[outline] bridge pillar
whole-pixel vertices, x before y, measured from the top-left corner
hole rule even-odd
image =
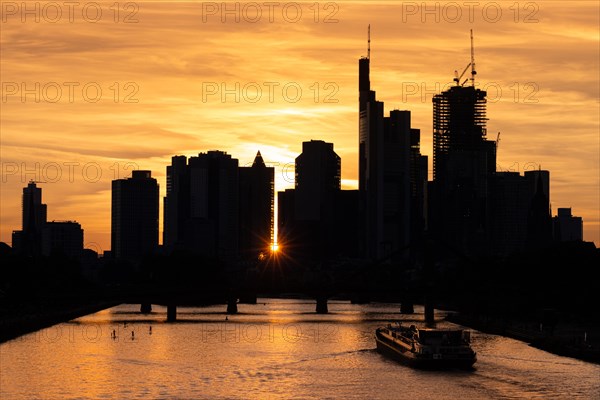
[[[327,314],[328,312],[327,297],[323,296],[319,296],[316,300],[317,300],[316,307],[316,313],[321,314]]]
[[[176,309],[176,305],[167,305],[167,322],[175,322],[176,320],[176,313],[177,313]]]
[[[152,309],[151,303],[142,303],[140,307],[140,313],[145,314],[151,313]]]
[[[425,320],[426,324],[430,325],[434,325],[435,324],[434,313],[434,307],[432,303],[426,300],[425,305],[425,312],[424,310],[425,316]]]
[[[237,298],[233,297],[232,297],[228,300],[227,307],[227,314],[236,314],[238,313],[237,302]]]
[[[414,306],[412,302],[402,302],[400,306],[400,313],[403,314],[414,314]]]
[[[351,299],[351,304],[368,304],[370,301],[370,294],[366,292],[360,292],[354,294]]]
[[[257,294],[254,292],[247,291],[249,292],[242,293],[240,296],[239,302],[241,303],[248,304],[257,304]]]

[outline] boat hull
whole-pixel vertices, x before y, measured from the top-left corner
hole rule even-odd
[[[378,332],[376,332],[376,338],[377,350],[383,354],[410,367],[422,369],[472,369],[473,365],[476,361],[476,356],[459,358],[448,355],[436,355],[436,359],[433,355],[426,356],[418,355],[407,348],[401,347]]]

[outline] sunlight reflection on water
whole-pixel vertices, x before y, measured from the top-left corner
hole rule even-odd
[[[479,353],[475,371],[430,372],[413,370],[385,358],[376,352],[373,333],[377,326],[392,320],[414,321],[423,319],[422,308],[416,307],[417,314],[410,316],[399,315],[399,305],[387,304],[354,305],[347,302],[330,302],[328,315],[316,315],[314,302],[303,300],[260,299],[257,305],[239,304],[239,314],[226,317],[224,306],[178,308],[177,323],[166,323],[166,308],[154,305],[152,314],[139,314],[139,305],[122,305],[27,335],[0,345],[0,398],[15,399],[47,398],[66,399],[130,398],[134,399],[163,398],[350,398],[473,399],[507,397],[512,398],[600,398],[600,366],[553,355],[508,338],[473,332],[473,347]]]

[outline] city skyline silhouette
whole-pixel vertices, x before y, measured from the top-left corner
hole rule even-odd
[[[411,109],[413,125],[421,131],[421,153],[429,157],[429,172],[433,172],[431,97],[453,82],[455,69],[460,74],[470,59],[469,28],[474,28],[479,83],[489,91],[488,136],[492,139],[502,132],[497,161],[500,170],[525,171],[540,168],[553,171],[553,209],[570,207],[585,220],[585,238],[598,244],[597,143],[596,80],[597,51],[588,33],[593,24],[578,20],[581,32],[579,40],[556,29],[552,41],[537,32],[548,24],[544,16],[564,15],[560,4],[548,4],[536,14],[523,9],[516,19],[513,11],[504,10],[502,19],[493,23],[477,12],[472,25],[464,18],[456,22],[432,15],[424,23],[399,5],[387,13],[381,5],[370,6],[371,19],[353,27],[361,19],[362,4],[342,6],[333,23],[324,23],[325,11],[305,35],[306,22],[269,21],[241,22],[234,27],[248,31],[248,40],[264,44],[250,51],[239,39],[227,44],[227,37],[212,37],[216,48],[238,60],[229,66],[235,77],[220,74],[217,68],[224,59],[217,54],[197,55],[204,42],[190,44],[185,38],[196,29],[183,25],[169,41],[153,40],[155,59],[150,63],[135,63],[138,53],[130,53],[126,62],[120,62],[121,52],[116,48],[97,55],[109,65],[121,65],[124,71],[98,70],[94,64],[82,62],[77,74],[69,77],[58,72],[62,61],[54,57],[41,61],[39,72],[28,70],[27,80],[9,57],[35,52],[40,45],[34,33],[29,44],[8,40],[22,24],[20,16],[8,16],[4,28],[3,81],[19,83],[17,94],[10,95],[12,87],[5,86],[2,116],[13,115],[11,119],[3,118],[2,153],[3,176],[1,241],[10,242],[11,231],[18,228],[20,215],[19,193],[30,179],[46,182],[46,202],[53,204],[54,219],[77,219],[87,230],[86,242],[102,249],[110,248],[108,195],[111,180],[130,176],[132,168],[151,170],[159,182],[162,199],[166,185],[164,167],[173,154],[192,155],[212,149],[226,150],[246,166],[260,149],[267,164],[275,166],[276,190],[293,187],[291,168],[304,140],[319,139],[334,143],[343,163],[343,189],[358,188],[358,152],[354,133],[356,124],[356,58],[366,55],[365,27],[371,23],[373,84],[388,109]],[[202,18],[201,8],[192,8],[189,17],[175,6],[160,22],[172,26],[175,21],[197,22],[206,32],[219,32],[225,25],[218,16]],[[134,36],[149,33],[147,26],[169,7],[147,4],[137,23],[122,24],[120,28]],[[23,81],[31,91],[39,81],[41,92],[47,82],[58,82],[64,96],[52,104],[52,84],[36,103],[35,94],[25,94],[25,102],[20,98]],[[284,50],[269,42],[270,31],[256,32],[258,26],[287,28],[290,47]],[[101,24],[81,23],[78,29],[88,30],[94,38],[115,44],[115,34],[100,28],[114,21],[102,20]],[[95,82],[102,88],[102,98],[95,104],[81,96],[82,86]],[[67,49],[79,43],[78,35],[55,36]],[[333,53],[328,42],[315,40],[315,34],[336,39],[341,47]],[[141,77],[129,68],[132,64],[155,66]],[[287,66],[286,56],[296,60],[287,68],[274,70],[267,59]],[[68,97],[69,87],[61,82],[78,82],[72,103]],[[252,104],[254,91],[253,81],[262,89],[262,99]],[[302,88],[302,96],[296,104],[291,102],[296,84]],[[590,3],[583,2],[576,15],[592,17],[594,13],[584,12]],[[56,24],[67,32],[76,26],[63,19]],[[80,59],[79,46],[76,52],[65,52],[65,60]],[[123,46],[133,50],[140,44],[119,38]],[[224,95],[222,88],[233,91],[239,82],[239,103],[235,94]],[[567,71],[560,67],[566,57],[575,69]],[[278,90],[292,82],[287,99]],[[36,27],[42,32],[51,28],[43,20]],[[574,122],[563,121],[565,107]],[[528,36],[528,44],[509,39]],[[393,23],[412,28],[399,32]],[[277,87],[270,102],[269,87]],[[555,48],[566,48],[561,57]]]
[[[275,192],[274,168],[266,166],[259,149],[251,165],[239,168],[239,160],[220,150],[212,150],[190,157],[175,155],[167,168],[166,195],[163,199],[163,240],[159,247],[160,186],[148,170],[133,170],[130,178],[112,180],[111,225],[111,249],[97,254],[139,265],[144,258],[159,253],[166,255],[182,250],[234,264],[238,260],[256,260],[280,252],[290,259],[320,261],[343,257],[353,257],[371,261],[390,260],[395,263],[419,264],[429,241],[436,242],[436,246],[467,257],[506,257],[524,251],[543,249],[562,241],[583,241],[583,218],[571,215],[571,207],[558,208],[557,214],[552,216],[550,172],[542,169],[519,172],[498,170],[497,161],[501,133],[493,140],[487,138],[487,92],[476,87],[476,67],[473,29],[470,30],[470,61],[461,74],[455,71],[454,84],[433,96],[433,179],[428,181],[428,157],[421,154],[420,129],[412,126],[410,110],[387,110],[371,85],[371,25],[367,29],[367,56],[358,60],[359,119],[358,124],[359,190],[342,190],[342,161],[334,150],[334,144],[314,139],[302,143],[303,151],[295,160],[294,188]],[[33,179],[22,192],[22,231],[12,231],[12,247],[19,255],[50,255],[51,242],[47,233],[47,206],[41,203],[41,190]],[[51,243],[66,250],[82,240],[83,232],[78,224],[74,240],[64,233],[64,243]],[[83,255],[83,242],[77,254]],[[470,68],[470,77],[462,79]]]

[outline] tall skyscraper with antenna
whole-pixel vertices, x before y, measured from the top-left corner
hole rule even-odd
[[[391,110],[389,117],[384,117],[384,103],[376,100],[376,93],[371,89],[370,78],[371,42],[369,25],[367,56],[359,59],[359,231],[361,236],[359,240],[360,254],[365,258],[375,260],[399,260],[407,257],[411,243],[417,235],[411,239],[411,204],[423,203],[423,196],[426,180],[418,178],[427,176],[427,162],[410,162],[416,159],[420,160],[419,141],[419,131],[411,128],[411,111]],[[425,171],[412,171],[413,166]],[[419,193],[421,199],[413,200]]]

